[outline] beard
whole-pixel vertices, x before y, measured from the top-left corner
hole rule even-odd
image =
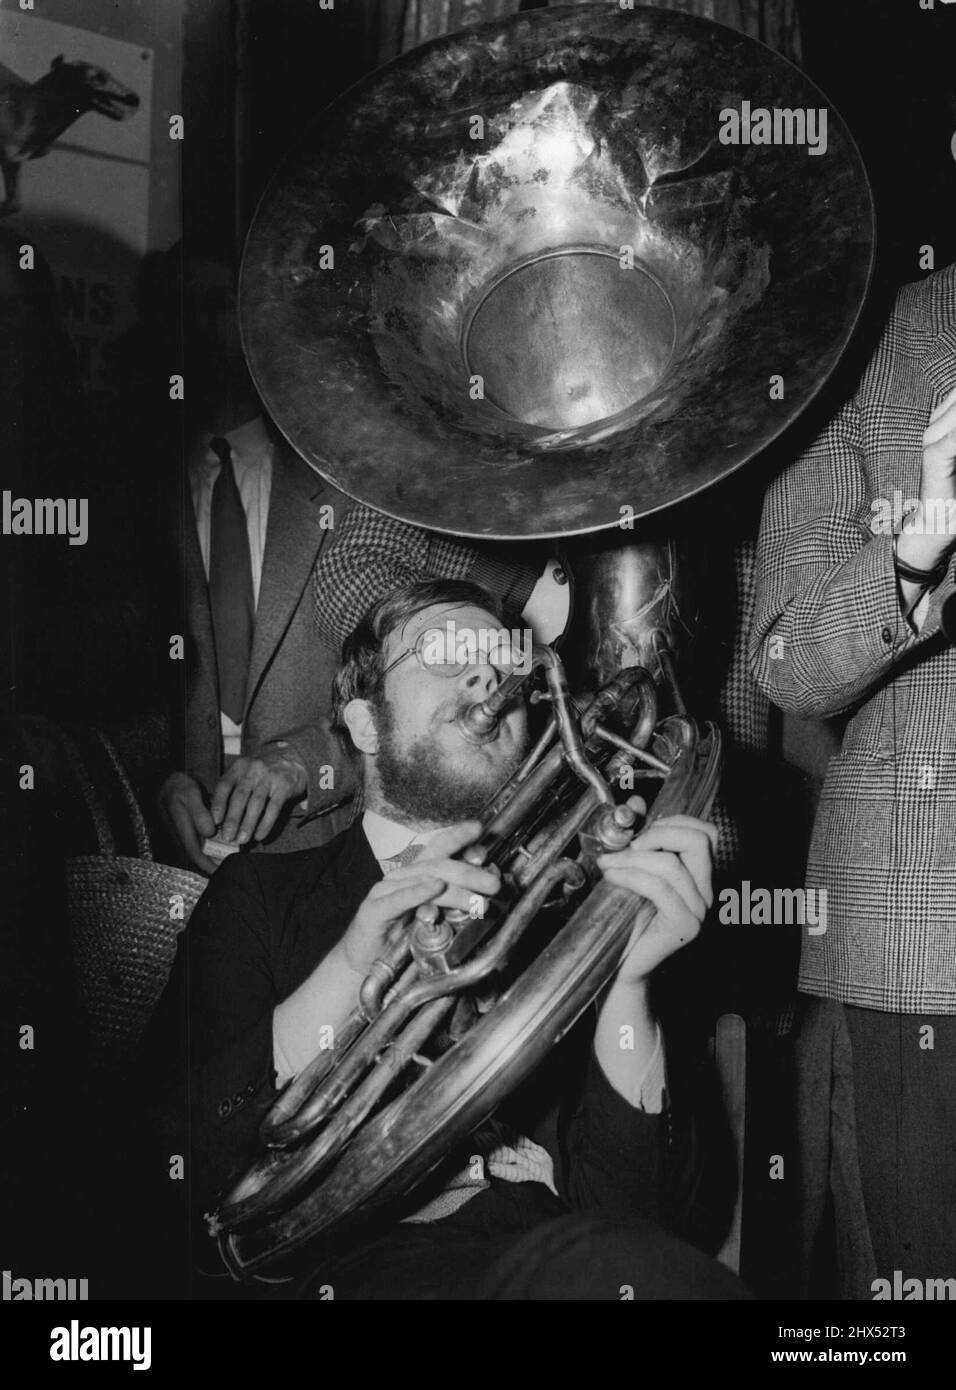
[[[522,762],[522,751],[518,748],[510,758],[496,766],[489,763],[465,769],[443,763],[432,739],[423,734],[406,746],[400,745],[393,710],[384,701],[375,711],[376,725],[379,739],[377,769],[382,795],[389,806],[412,820],[449,825],[478,816],[488,801]]]

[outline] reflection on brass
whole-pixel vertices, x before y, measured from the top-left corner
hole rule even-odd
[[[511,268],[483,292],[482,298],[466,322],[462,341],[466,371],[482,375],[486,399],[516,420],[556,430],[570,430],[618,415],[648,395],[659,382],[673,354],[676,330],[671,301],[656,280],[639,267],[623,273],[618,256],[608,251],[579,246],[544,252]]]
[[[244,342],[257,385],[271,414],[305,460],[344,491],[400,519],[464,535],[517,538],[581,533],[614,526],[627,505],[637,519],[686,498],[738,468],[786,428],[823,384],[847,342],[866,292],[872,256],[874,208],[856,144],[824,95],[791,64],[752,39],[695,17],[647,8],[623,10],[613,1],[531,12],[470,28],[412,51],[366,79],[327,110],[273,181],[253,219],[240,286]],[[720,142],[721,112],[752,108],[828,111],[827,150],[812,157],[804,144],[732,145]],[[769,385],[782,376],[783,400]]]

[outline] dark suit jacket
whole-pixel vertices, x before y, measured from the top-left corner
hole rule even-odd
[[[145,1039],[146,1091],[152,1095],[172,1152],[184,1153],[188,1126],[195,1208],[201,1212],[219,1190],[240,1174],[257,1153],[257,1126],[275,1098],[271,1018],[276,1005],[294,991],[341,937],[380,871],[359,822],[330,843],[314,851],[286,856],[233,855],[217,872],[180,940],[172,977]],[[559,1192],[571,1207],[614,1209],[659,1220],[694,1237],[692,1216],[703,1171],[698,1126],[687,1088],[669,1062],[670,1105],[666,1115],[648,1115],[629,1106],[606,1081],[589,1045],[594,1019],[585,1015],[582,1034],[573,1029],[568,1050],[555,1054],[531,1079],[542,1083],[538,1093],[526,1082],[506,1119],[552,1152]],[[720,1230],[698,1237],[700,1244],[719,1244]],[[562,1115],[551,1105],[557,1091]]]
[[[339,654],[317,633],[312,620],[313,599],[311,581],[318,557],[335,532],[324,525],[322,507],[332,505],[335,525],[343,519],[348,502],[301,461],[284,442],[276,442],[266,541],[243,726],[243,754],[281,736],[293,745],[308,770],[309,785],[307,815],[291,813],[282,830],[265,848],[283,851],[311,848],[330,839],[348,823],[345,810],[315,818],[313,812],[342,798],[354,785],[351,763],[328,723],[329,693]],[[190,494],[187,487],[182,531],[187,633],[184,747],[185,767],[211,794],[222,772],[218,675],[209,593]],[[332,766],[333,788],[321,789],[322,768]]]

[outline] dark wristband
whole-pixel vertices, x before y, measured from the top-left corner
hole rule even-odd
[[[928,588],[937,586],[944,579],[949,563],[947,557],[942,558],[935,566],[928,570],[919,569],[906,563],[899,558],[894,540],[893,550],[894,566],[898,576],[908,581]]]

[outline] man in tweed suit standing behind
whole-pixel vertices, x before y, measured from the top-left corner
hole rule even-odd
[[[769,488],[762,517],[752,655],[756,677],[775,704],[802,717],[848,716],[839,753],[830,762],[810,848],[806,884],[828,892],[827,932],[804,935],[799,986],[809,996],[798,1046],[802,1187],[808,1267],[829,1184],[835,1213],[841,1289],[848,1298],[920,1296],[915,1281],[956,1276],[956,650],[944,634],[947,601],[956,591],[956,269],[951,266],[900,293],[891,319],[855,393],[812,447]]]

